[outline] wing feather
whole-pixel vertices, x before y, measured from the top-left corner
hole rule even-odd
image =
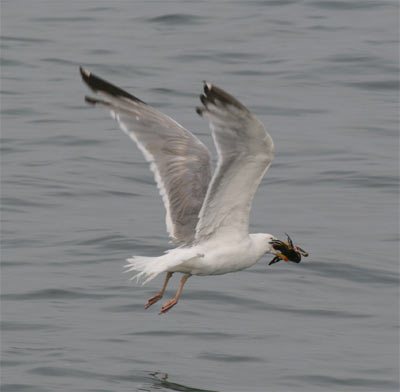
[[[208,190],[199,216],[199,220],[196,230],[196,241],[200,241],[215,235],[229,233],[230,236],[243,236],[248,234],[249,216],[252,202],[255,193],[273,158],[274,152],[273,140],[259,120],[241,103],[224,91],[209,83],[205,82],[203,95],[201,95],[202,108],[196,108],[199,114],[208,117],[218,155],[218,164]]]
[[[80,67],[82,79],[93,91],[101,94],[104,99],[85,97],[89,104],[104,106],[118,122],[120,127],[137,145],[150,165],[166,209],[166,219],[167,231],[174,240],[187,243],[193,240],[200,210],[211,178],[210,153],[200,140],[174,120],[145,103],[136,97],[89,72]]]

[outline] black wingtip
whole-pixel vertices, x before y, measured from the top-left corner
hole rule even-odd
[[[96,104],[98,100],[89,96],[85,96],[85,102],[89,104],[94,105]]]
[[[203,105],[206,106],[207,106],[207,99],[206,95],[202,94],[200,96],[200,100]]]
[[[79,70],[81,75],[84,80],[89,76],[90,76],[90,72],[89,72],[81,66],[79,66]]]
[[[91,73],[85,69],[81,66],[79,68],[80,74],[82,78],[82,79],[89,87],[93,89],[90,84],[90,79]]]
[[[126,91],[112,84],[92,73],[88,71],[81,66],[79,68],[81,76],[83,80],[88,86],[91,89],[95,92],[99,92],[98,91],[106,93],[116,97],[124,97],[143,104],[147,104],[145,102],[136,97],[132,95]]]
[[[204,112],[204,109],[200,108],[201,107],[196,107],[196,113],[200,116],[202,117]]]
[[[109,106],[112,105],[108,102],[104,100],[103,100],[88,96],[85,96],[85,102],[91,105],[102,104],[100,105]]]
[[[204,83],[203,89],[205,94],[206,94],[210,91],[212,90],[213,86],[213,85],[205,80],[203,80],[203,85]]]
[[[223,90],[208,82],[203,79],[203,89],[204,93],[199,97],[202,103],[206,108],[208,103],[211,103],[215,105],[231,105],[236,107],[244,111],[248,112],[248,109],[235,98]]]

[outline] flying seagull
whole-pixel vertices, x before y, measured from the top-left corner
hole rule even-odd
[[[215,275],[238,271],[252,266],[266,254],[274,254],[271,265],[281,260],[298,263],[309,254],[293,243],[288,235],[287,241],[281,241],[269,234],[248,234],[249,215],[253,198],[258,186],[271,164],[274,154],[273,140],[260,121],[241,103],[223,90],[208,82],[204,82],[204,93],[199,97],[203,106],[196,108],[197,113],[208,118],[218,156],[217,166],[212,176],[210,152],[199,139],[171,118],[120,88],[113,85],[81,67],[80,72],[83,80],[93,92],[98,93],[101,98],[85,97],[87,103],[105,108],[118,123],[120,127],[137,145],[150,165],[166,209],[166,225],[170,238],[182,244],[158,257],[134,256],[128,260],[127,271],[135,271],[133,278],[143,279],[145,283],[162,273],[167,273],[161,291],[147,301],[146,309],[162,298],[169,280],[175,271],[183,274],[176,296],[162,306],[160,314],[164,313],[177,304],[186,280],[193,275]]]

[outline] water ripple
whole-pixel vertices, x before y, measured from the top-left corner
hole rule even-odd
[[[399,79],[395,79],[391,80],[379,80],[375,81],[355,82],[350,82],[344,83],[344,85],[361,89],[370,90],[382,90],[384,91],[389,90],[398,91],[400,87],[400,83]]]
[[[1,384],[1,388],[2,392],[52,392],[54,391],[41,386],[36,387],[36,386],[29,384],[12,383],[12,384],[6,383],[8,384]]]
[[[333,263],[326,263],[315,261],[312,263],[304,264],[304,268],[311,270],[325,277],[342,279],[354,282],[368,283],[370,285],[398,285],[399,281],[399,275],[396,273],[385,272],[381,270],[341,263],[336,261]]]
[[[368,318],[372,316],[368,314],[350,312],[337,309],[318,309],[314,308],[308,309],[296,307],[292,307],[272,304],[265,301],[257,300],[253,298],[248,298],[231,295],[222,292],[214,291],[205,291],[194,290],[185,293],[185,298],[189,298],[192,300],[196,300],[209,301],[214,303],[229,304],[235,307],[235,312],[238,305],[269,312],[278,312],[292,314],[298,314],[319,317],[342,318],[348,319],[353,318]],[[230,309],[226,308],[227,312]]]
[[[154,387],[154,390],[158,390],[163,387],[169,390],[185,392],[218,392],[214,390],[208,390],[196,388],[185,385],[172,382],[168,380],[169,377],[167,373],[164,374],[157,372],[149,374],[154,378],[154,382],[151,388]],[[152,391],[153,389],[148,390],[143,388],[143,392],[148,391]]]
[[[167,14],[147,19],[148,22],[169,25],[186,25],[190,24],[191,25],[195,23],[199,23],[203,21],[205,19],[203,18],[195,15],[189,14],[181,14],[178,13],[174,14]]]
[[[236,362],[254,362],[261,363],[259,362],[264,362],[266,361],[262,358],[257,357],[253,356],[237,355],[224,354],[212,353],[200,353],[200,354],[196,356],[201,359],[211,360],[213,361],[229,363]]]
[[[50,300],[63,299],[103,299],[113,297],[116,295],[112,294],[104,294],[90,293],[84,292],[80,290],[67,290],[52,288],[54,289],[46,289],[33,291],[24,293],[12,294],[2,294],[1,297],[4,300],[22,301],[31,300],[39,300],[46,299]]]
[[[400,386],[397,382],[388,380],[379,380],[375,378],[343,378],[320,375],[304,375],[290,376],[290,375],[286,377],[290,379],[302,381],[307,383],[311,385],[317,385],[321,387],[325,387],[330,388],[334,385],[338,386],[353,387],[360,387],[374,390],[375,391],[389,388],[395,390]]]
[[[74,23],[78,24],[82,22],[86,22],[95,21],[96,19],[92,17],[84,16],[80,16],[74,15],[76,16],[67,17],[57,16],[32,18],[31,20],[34,22],[45,23]]]
[[[33,331],[38,330],[55,331],[60,330],[60,326],[51,325],[47,324],[29,323],[24,322],[2,321],[0,325],[1,325],[1,330],[4,331]]]
[[[144,374],[108,374],[104,372],[101,373],[97,372],[89,371],[76,368],[69,367],[49,366],[39,366],[29,370],[29,373],[36,374],[41,376],[50,377],[66,377],[67,379],[74,378],[79,378],[100,380],[109,383],[113,383],[117,382],[126,381],[138,383],[142,383],[149,382],[150,376],[144,372],[141,372]]]
[[[328,1],[312,1],[307,4],[317,8],[333,10],[350,10],[369,9],[373,9],[378,7],[382,7],[387,5],[391,5],[393,4],[388,2],[382,1],[370,0],[356,1],[332,1],[326,0]]]
[[[251,5],[260,6],[273,6],[271,7],[278,6],[285,6],[293,4],[297,2],[297,0],[255,0],[247,2]]]
[[[53,40],[46,38],[47,39],[29,37],[23,36],[24,37],[11,36],[3,35],[2,38],[3,41],[19,42],[26,43],[36,43],[45,44],[53,42]]]
[[[205,332],[193,331],[175,330],[177,331],[171,330],[154,330],[150,331],[143,331],[131,333],[127,335],[142,336],[151,336],[168,337],[177,336],[175,337],[187,336],[206,340],[213,339],[211,340],[226,339],[234,339],[239,336],[239,335],[222,332]]]

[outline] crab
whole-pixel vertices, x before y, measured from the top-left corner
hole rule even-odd
[[[269,264],[270,265],[274,264],[282,260],[289,262],[300,263],[302,255],[307,258],[309,254],[305,250],[298,246],[294,245],[292,240],[289,235],[285,233],[287,237],[287,241],[281,241],[274,238],[271,242],[273,248],[279,252]]]

